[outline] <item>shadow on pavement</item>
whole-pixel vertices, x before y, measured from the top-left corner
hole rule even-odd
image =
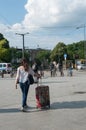
[[[75,109],[86,108],[86,101],[72,101],[70,102],[55,102],[50,105],[50,111],[51,110],[60,109]],[[3,113],[1,114],[6,113],[17,113],[22,111],[17,108],[1,108],[0,111],[0,113]],[[35,107],[30,107],[28,111],[29,112],[34,112],[45,111],[49,110],[49,109],[38,109]]]
[[[20,110],[16,108],[0,108],[0,113],[15,113],[20,112]]]
[[[3,114],[8,113],[15,113],[22,112],[21,109],[17,108],[1,108],[0,110],[0,114],[3,113],[1,114],[5,113]],[[42,109],[34,107],[29,107],[28,111],[27,111],[23,113],[28,113],[37,112],[49,110],[50,109],[45,108],[47,109]]]
[[[56,83],[64,83],[69,81],[43,81],[42,84],[45,83],[43,84],[47,83],[51,84]]]
[[[84,108],[86,107],[86,101],[73,101],[69,102],[55,102],[51,104],[51,109],[71,109]]]

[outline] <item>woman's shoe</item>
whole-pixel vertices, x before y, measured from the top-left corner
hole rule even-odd
[[[25,106],[21,108],[21,111],[26,112],[28,111],[28,107],[26,106]]]

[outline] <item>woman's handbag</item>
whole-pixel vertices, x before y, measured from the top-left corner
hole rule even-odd
[[[34,80],[32,75],[30,74],[28,76],[31,86],[34,82]]]

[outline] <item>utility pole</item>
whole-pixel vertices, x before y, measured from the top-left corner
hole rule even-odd
[[[85,26],[86,28],[85,24],[76,28],[77,29],[83,28],[84,30],[84,48],[83,46],[84,50],[83,48],[84,52],[84,57],[86,60],[86,45],[85,32]]]
[[[28,32],[26,33],[16,33],[16,35],[18,35],[22,36],[23,43],[22,52],[22,58],[24,58],[24,53],[25,51],[24,40],[25,42],[24,37],[25,35],[30,34]]]

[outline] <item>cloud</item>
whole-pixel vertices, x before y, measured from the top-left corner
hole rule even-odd
[[[65,43],[74,42],[81,39],[82,41],[83,39],[83,32],[80,32],[82,33],[82,37],[80,33],[80,37],[79,36],[80,31],[75,31],[77,27],[82,25],[83,26],[86,22],[86,0],[48,0],[28,0],[25,6],[25,8],[27,12],[24,18],[21,22],[22,23],[15,23],[15,24],[11,26],[11,30],[15,32],[26,32],[28,31],[32,34],[30,34],[28,39],[27,40],[29,39],[29,43],[34,43],[28,46],[33,46],[36,44],[40,44],[40,47],[47,46],[47,45],[52,48],[60,41],[64,42]],[[67,35],[68,34],[70,35]]]
[[[28,27],[31,26],[37,26],[41,27],[46,26],[63,25],[70,25],[75,23],[75,24],[79,23],[82,19],[80,18],[84,18],[86,21],[86,18],[84,16],[84,10],[86,13],[86,0],[83,0],[83,3],[82,0],[53,0],[28,0],[26,5],[25,6],[26,11],[27,9],[27,14],[25,15],[25,19],[23,20],[23,24]]]

